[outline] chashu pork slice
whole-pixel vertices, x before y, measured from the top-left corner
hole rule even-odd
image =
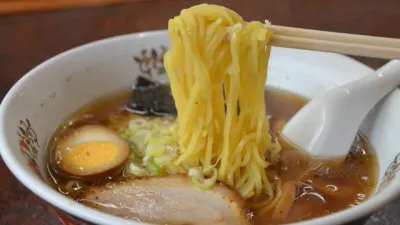
[[[101,187],[91,187],[80,196],[79,201],[87,205],[98,209],[104,212],[118,216],[131,219],[137,219],[144,222],[160,224],[187,225],[244,225],[251,224],[247,209],[243,200],[238,194],[221,184],[217,184],[211,189],[204,191],[197,189],[190,184],[186,176],[168,176],[166,177],[156,177],[132,180],[115,183],[110,183]]]

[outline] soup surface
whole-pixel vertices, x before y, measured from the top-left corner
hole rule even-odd
[[[288,197],[287,187],[295,187],[294,201],[289,201],[290,206],[287,212],[272,210],[265,213],[258,212],[256,205],[261,204],[264,196],[251,199],[246,202],[250,209],[250,216],[256,225],[269,225],[300,221],[322,216],[348,208],[359,204],[368,198],[374,189],[376,182],[376,159],[366,140],[361,134],[357,136],[351,151],[343,164],[338,165],[331,161],[320,161],[312,160],[291,145],[283,141],[279,135],[279,131],[288,119],[308,101],[304,98],[285,91],[274,89],[267,89],[266,96],[267,109],[274,138],[282,144],[282,149],[277,161],[272,167],[276,177],[279,177],[283,185],[282,190],[281,200],[276,207],[278,208],[285,204],[284,199]],[[88,188],[96,186],[107,186],[109,182],[113,182],[136,178],[130,175],[128,167],[122,167],[122,171],[113,171],[106,174],[98,174],[87,179],[66,175],[58,167],[59,163],[54,156],[57,145],[77,128],[87,125],[102,125],[115,130],[123,137],[123,135],[115,125],[120,121],[132,120],[133,118],[151,121],[156,119],[169,125],[174,124],[175,118],[167,117],[149,117],[136,115],[123,109],[131,97],[131,92],[122,92],[117,94],[103,98],[84,107],[67,118],[59,127],[50,141],[48,147],[48,170],[51,183],[59,192],[85,204],[85,200],[82,195]],[[172,171],[174,167],[168,167],[161,175],[180,172]],[[140,155],[130,156],[130,161],[135,161]],[[137,140],[139,146],[141,141]],[[295,184],[290,186],[285,184]]]

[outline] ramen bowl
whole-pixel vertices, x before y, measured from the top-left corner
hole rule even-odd
[[[71,113],[94,100],[117,91],[130,88],[138,76],[143,76],[149,79],[165,82],[169,81],[163,66],[163,56],[169,45],[167,31],[153,31],[119,36],[87,44],[62,53],[38,65],[19,80],[8,93],[1,104],[0,113],[0,134],[1,154],[6,164],[19,181],[37,195],[49,203],[67,224],[105,224],[109,225],[144,224],[103,213],[83,205],[61,194],[50,186],[47,173],[45,153],[46,144],[61,121]],[[343,224],[370,214],[398,196],[400,192],[400,140],[397,136],[400,132],[400,121],[397,117],[400,113],[400,90],[394,90],[372,110],[362,124],[361,130],[366,136],[377,155],[378,165],[378,182],[373,195],[366,201],[342,211],[318,218],[295,223],[297,225]],[[270,59],[267,86],[283,89],[306,97],[310,99],[332,88],[363,76],[372,71],[370,68],[348,57],[336,54],[273,47]]]

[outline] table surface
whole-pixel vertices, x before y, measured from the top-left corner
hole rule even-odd
[[[149,0],[108,6],[61,10],[47,12],[19,14],[0,16],[0,98],[4,96],[12,85],[26,72],[47,58],[73,47],[92,41],[116,35],[147,30],[165,29],[169,18],[179,13],[181,9],[205,1],[189,0]],[[267,18],[275,24],[332,31],[400,38],[400,1],[396,0],[338,0],[332,1],[310,0],[295,1],[287,0],[229,0],[206,1],[207,2],[224,5],[234,9],[247,20],[263,20]],[[42,200],[37,197],[18,182],[0,159],[0,224],[30,224],[34,225],[51,224],[61,224],[58,219]],[[395,225],[400,224],[400,198],[393,202],[372,215],[364,225]],[[364,63],[375,68],[385,63],[385,60],[362,58],[356,58]],[[357,221],[357,225],[363,224]]]

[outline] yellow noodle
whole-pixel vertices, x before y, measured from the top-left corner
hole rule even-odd
[[[264,87],[267,76],[267,64],[270,53],[268,42],[272,34],[261,22],[245,22],[237,13],[224,7],[215,5],[201,4],[182,11],[180,15],[170,20],[168,26],[168,31],[172,46],[166,54],[164,64],[170,79],[172,93],[176,103],[178,115],[180,155],[174,163],[176,170],[187,169],[197,166],[205,168],[216,167],[218,174],[218,180],[234,188],[245,198],[261,195],[266,192],[269,196],[269,202],[274,202],[277,192],[272,190],[275,185],[268,178],[267,174],[268,166],[272,164],[264,159],[267,151],[273,151],[269,154],[275,158],[280,149],[279,144],[273,142],[269,133],[269,124],[266,114],[264,98]]]

